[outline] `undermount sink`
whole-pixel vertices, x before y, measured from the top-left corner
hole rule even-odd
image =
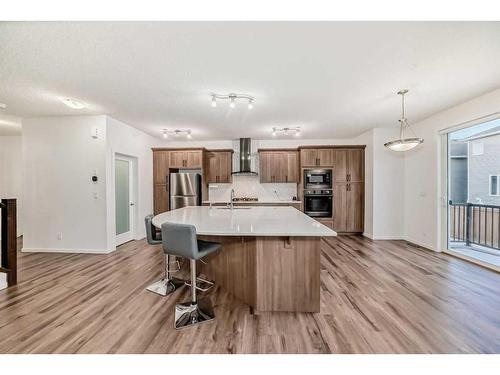
[[[216,209],[225,209],[229,210],[233,209],[237,210],[238,209],[251,209],[251,207],[241,206],[237,206],[232,208],[230,207],[216,207]]]

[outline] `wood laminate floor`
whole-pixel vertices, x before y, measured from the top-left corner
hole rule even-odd
[[[500,353],[500,274],[443,254],[438,254],[412,246],[402,241],[372,241],[363,237],[345,236],[322,241],[321,312],[316,314],[304,313],[269,313],[254,316],[248,307],[217,287],[209,293],[215,306],[216,321],[177,332],[173,327],[174,303],[190,299],[187,287],[165,298],[146,291],[144,287],[160,278],[162,271],[162,254],[160,249],[149,246],[143,241],[129,242],[110,255],[70,254],[19,254],[19,285],[0,291],[0,353],[470,353]]]

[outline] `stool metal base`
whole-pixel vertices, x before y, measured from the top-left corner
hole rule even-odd
[[[197,301],[196,303],[188,302],[176,305],[175,310],[175,329],[180,329],[188,327],[215,319],[215,315],[213,311],[213,307],[211,303],[210,298],[204,298]]]
[[[164,296],[171,294],[182,286],[185,285],[185,281],[177,278],[165,279],[165,278],[152,284],[145,289],[157,294]]]

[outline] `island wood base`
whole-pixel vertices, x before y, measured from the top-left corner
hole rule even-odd
[[[202,239],[222,243],[222,249],[210,255],[203,259],[207,264],[200,263],[201,272],[220,286],[251,306],[255,313],[269,311],[311,312],[320,312],[320,243],[321,237],[243,237],[221,236],[198,236]]]

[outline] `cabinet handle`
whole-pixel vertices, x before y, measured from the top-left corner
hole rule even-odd
[[[286,174],[285,179],[285,181],[288,182],[288,176]]]

